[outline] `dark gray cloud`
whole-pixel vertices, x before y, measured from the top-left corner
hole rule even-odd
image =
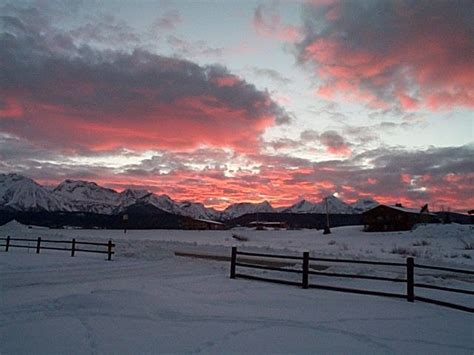
[[[158,32],[165,30],[166,31],[172,30],[176,29],[178,25],[180,25],[183,21],[183,20],[179,11],[174,9],[166,11],[163,15],[162,15],[157,18],[152,24],[152,28]]]
[[[474,145],[445,148],[432,148],[424,150],[410,150],[381,148],[363,153],[342,161],[329,161],[312,164],[312,171],[296,172],[286,183],[296,185],[310,181],[314,183],[327,181],[333,184],[332,190],[342,193],[343,198],[352,199],[369,195],[386,203],[405,202],[414,206],[421,205],[427,202],[435,204],[439,208],[443,206],[468,206],[474,202],[474,164],[471,157],[474,153]]]
[[[84,43],[90,44],[94,43],[99,44],[105,44],[109,46],[125,48],[132,46],[137,46],[141,44],[140,35],[124,21],[117,18],[111,15],[101,15],[94,18],[94,20],[85,24],[75,28],[69,32],[69,35],[77,41]]]
[[[190,41],[181,36],[174,34],[166,36],[166,40],[167,44],[171,47],[175,54],[186,58],[189,57],[201,56],[210,57],[220,57],[224,54],[225,49],[221,47],[213,47],[208,45],[207,42],[201,40],[199,41]]]
[[[319,138],[320,142],[325,146],[328,152],[333,154],[340,155],[349,155],[351,152],[350,146],[346,141],[340,134],[335,131],[326,131],[321,134]]]
[[[317,131],[311,130],[304,130],[300,135],[300,139],[305,142],[317,141],[320,137],[320,135]]]
[[[318,142],[324,146],[327,152],[331,154],[338,155],[346,156],[351,154],[351,144],[342,136],[337,132],[333,130],[328,130],[321,133],[313,130],[304,130],[300,135],[300,140],[305,144],[313,143]]]
[[[421,151],[417,150],[411,151],[404,149],[395,149],[391,151],[387,151],[387,149],[383,149],[366,152],[361,154],[354,159],[356,161],[362,161],[365,159],[370,159],[371,163],[377,168],[383,169],[392,172],[401,172],[406,171],[413,175],[435,174],[442,175],[446,175],[451,173],[460,174],[474,173],[474,160],[471,159],[474,152],[474,146],[468,144],[468,146],[443,148],[433,148]]]

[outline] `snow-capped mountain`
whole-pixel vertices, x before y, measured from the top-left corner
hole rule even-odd
[[[81,181],[65,180],[52,191],[52,195],[59,201],[61,202],[62,210],[74,212],[88,212],[104,214],[112,214],[116,208],[119,197],[119,193],[111,189],[102,187],[92,182]]]
[[[379,203],[373,199],[369,197],[367,198],[362,198],[350,205],[354,209],[355,213],[362,213],[379,205]]]
[[[41,210],[56,211],[60,210],[62,206],[60,203],[48,190],[31,179],[25,177],[17,174],[0,174],[0,207],[10,208],[14,210],[29,211],[37,211]]]
[[[230,219],[235,218],[241,216],[245,214],[254,213],[270,213],[275,211],[271,205],[266,201],[262,201],[264,202],[254,204],[247,202],[234,204],[227,207],[222,213],[222,219]]]
[[[179,203],[179,209],[183,215],[195,218],[204,219],[216,220],[221,218],[221,212],[218,211],[212,208],[207,208],[201,203],[197,203],[188,201],[184,201]]]
[[[302,200],[290,207],[274,209],[267,201],[259,203],[237,203],[229,206],[223,211],[218,211],[212,208],[208,208],[201,203],[186,201],[175,201],[167,195],[156,195],[146,190],[138,189],[127,189],[119,193],[114,190],[102,187],[94,182],[66,180],[54,188],[41,186],[31,179],[17,174],[0,174],[0,207],[20,211],[46,211],[89,212],[108,215],[120,213],[128,207],[138,203],[153,205],[161,210],[174,214],[201,219],[222,220],[228,220],[252,213],[326,213],[326,205],[324,199],[317,203]],[[329,213],[338,214],[344,214],[361,213],[377,205],[376,201],[370,198],[361,199],[351,205],[347,204],[334,196],[329,196],[327,200]]]
[[[181,214],[179,210],[179,208],[178,204],[167,195],[159,195],[151,194],[147,196],[140,199],[140,202],[147,203],[148,203],[164,211],[177,214]]]
[[[328,196],[327,199],[328,209],[329,213],[340,214],[350,214],[355,213],[353,209],[350,205],[346,203],[334,196]],[[319,206],[318,210],[322,212],[318,213],[324,213],[326,212],[325,201],[323,200],[317,205]]]
[[[315,208],[316,204],[310,202],[304,199],[301,200],[295,204],[283,210],[282,212],[289,213],[311,213]]]
[[[58,185],[53,191],[53,193],[64,198],[76,201],[99,201],[105,203],[116,204],[119,194],[114,190],[102,187],[93,182],[68,180],[66,180]]]
[[[136,203],[149,197],[152,193],[146,190],[142,189],[127,189],[119,193],[118,201],[119,209],[122,209]]]
[[[326,205],[325,198],[318,203],[312,203],[305,200],[302,200],[288,208],[282,211],[288,213],[326,213]],[[354,209],[352,207],[341,200],[334,196],[328,196],[327,198],[328,212],[334,214],[350,214],[354,213]]]

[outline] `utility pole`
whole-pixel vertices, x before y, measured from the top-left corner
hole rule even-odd
[[[324,200],[325,200],[326,214],[326,226],[325,226],[323,234],[325,235],[327,234],[331,234],[329,220],[328,200],[328,199],[326,196]]]
[[[127,231],[127,223],[129,218],[128,214],[124,214],[123,217],[124,233],[128,232]]]

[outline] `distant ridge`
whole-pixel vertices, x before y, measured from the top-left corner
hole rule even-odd
[[[230,220],[247,214],[270,213],[326,213],[326,205],[324,199],[316,203],[303,200],[289,207],[274,209],[268,201],[257,203],[243,202],[230,205],[222,211],[206,207],[201,203],[189,201],[176,201],[167,195],[157,195],[142,189],[127,189],[121,192],[106,188],[92,182],[68,179],[53,188],[44,187],[27,177],[17,174],[0,174],[0,209],[7,211],[33,212],[37,211],[52,212],[78,212],[108,215],[117,215],[123,213],[130,206],[137,204],[148,204],[168,213],[195,218],[217,220]],[[334,196],[327,196],[329,214],[359,214],[379,204],[371,198],[364,198],[350,205]]]

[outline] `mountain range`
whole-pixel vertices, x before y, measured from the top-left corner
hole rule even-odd
[[[66,180],[55,187],[42,186],[30,178],[17,174],[0,174],[0,210],[31,212],[83,212],[107,215],[116,215],[121,213],[131,206],[137,204],[151,205],[168,213],[200,219],[221,220],[228,220],[252,213],[326,213],[326,207],[325,200],[315,203],[304,200],[286,208],[275,209],[266,201],[259,203],[251,203],[247,202],[232,204],[222,211],[207,207],[200,203],[189,201],[176,201],[166,195],[157,195],[148,191],[139,189],[127,189],[121,192],[100,186],[93,182]],[[348,204],[334,196],[327,196],[327,202],[329,213],[334,214],[359,214],[378,205],[376,201],[370,198],[364,198],[352,204]]]

